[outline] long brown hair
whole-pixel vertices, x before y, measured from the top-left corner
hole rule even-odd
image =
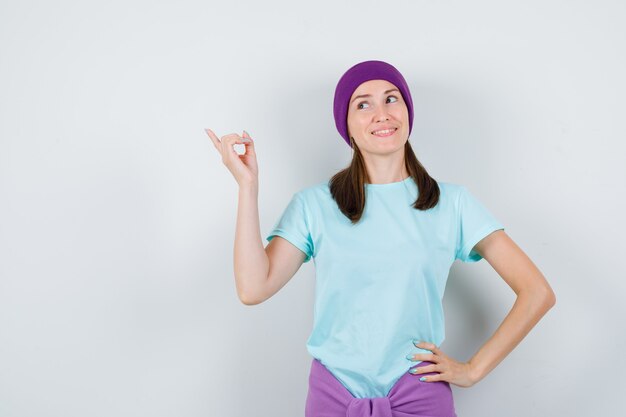
[[[351,136],[351,143],[354,150],[350,165],[337,173],[329,180],[329,189],[341,212],[355,224],[359,221],[362,216],[365,205],[365,183],[370,181],[362,154]],[[427,210],[436,206],[439,200],[440,190],[436,180],[432,178],[418,160],[408,139],[404,147],[405,163],[406,169],[415,182],[418,188],[418,197],[413,204],[414,209]]]

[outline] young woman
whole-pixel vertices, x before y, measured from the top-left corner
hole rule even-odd
[[[408,140],[413,125],[413,103],[407,83],[398,69],[383,61],[365,61],[352,66],[339,80],[334,95],[334,118],[339,133],[354,152],[350,165],[332,178],[296,192],[266,240],[270,241],[264,249],[260,234],[257,203],[258,177],[254,143],[248,134],[229,134],[219,139],[210,129],[206,129],[222,159],[239,184],[239,205],[234,253],[236,286],[241,302],[250,305],[266,301],[284,286],[304,262],[314,259],[316,274],[314,325],[306,346],[312,358],[305,417],[332,416],[456,416],[450,384],[468,388],[482,379],[510,353],[555,303],[555,295],[540,271],[504,231],[504,226],[462,185],[433,180],[417,159]],[[516,302],[498,329],[468,362],[460,362],[445,354],[439,347],[445,336],[442,299],[452,261],[476,262],[484,258],[517,294]],[[245,143],[246,153],[239,156],[233,149],[234,143]]]

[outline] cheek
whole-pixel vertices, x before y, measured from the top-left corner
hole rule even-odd
[[[393,113],[394,117],[395,117],[399,120],[403,120],[408,121],[408,110],[405,108],[395,107]]]
[[[369,122],[368,122],[367,118],[362,115],[353,115],[348,122],[348,125],[353,127],[355,129],[361,129],[367,126]]]

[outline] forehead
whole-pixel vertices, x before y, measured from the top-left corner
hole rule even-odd
[[[397,88],[395,85],[386,80],[381,80],[377,79],[367,81],[359,85],[356,90],[352,93],[351,99],[358,95],[367,94],[378,95],[385,91],[393,88]]]

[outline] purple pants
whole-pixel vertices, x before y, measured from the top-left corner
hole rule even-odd
[[[418,380],[422,375],[434,375],[438,372],[432,372],[416,375],[412,375],[407,371],[394,385],[386,397],[364,398],[355,398],[343,385],[318,359],[313,358],[309,379],[309,388],[306,401],[305,412],[305,417],[456,417],[451,388],[447,381],[428,382]],[[432,362],[422,361],[415,366],[419,367],[432,364]]]

